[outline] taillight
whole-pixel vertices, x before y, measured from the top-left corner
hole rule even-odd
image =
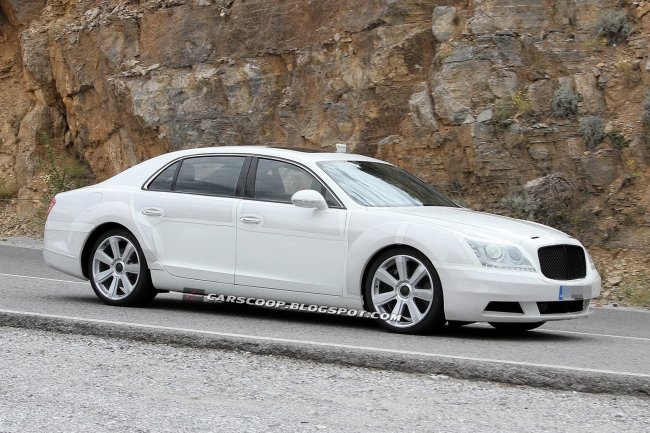
[[[47,215],[48,217],[50,213],[54,206],[55,206],[56,202],[56,198],[54,197],[52,198],[47,211]]]

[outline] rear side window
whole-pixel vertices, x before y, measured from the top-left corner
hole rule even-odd
[[[236,189],[240,173],[246,157],[240,156],[209,156],[207,157],[198,157],[185,159],[182,164],[173,190],[177,192],[224,196],[228,197],[236,195]]]
[[[180,163],[176,162],[165,169],[149,184],[148,189],[154,191],[171,191],[175,174]]]

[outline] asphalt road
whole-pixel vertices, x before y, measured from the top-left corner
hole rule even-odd
[[[444,373],[459,377],[482,378],[518,383],[547,386],[557,383],[559,388],[593,391],[616,392],[617,387],[634,386],[633,394],[650,394],[650,312],[597,308],[589,319],[548,323],[544,327],[521,336],[508,336],[481,324],[446,330],[437,336],[407,336],[388,333],[378,329],[371,320],[266,309],[228,304],[216,304],[184,300],[177,294],[161,294],[148,308],[118,308],[104,305],[95,296],[89,284],[64,275],[45,266],[39,249],[0,246],[0,315],[13,317],[4,325],[22,326],[16,318],[28,317],[32,327],[65,328],[70,321],[85,323],[87,334],[89,325],[109,327],[117,336],[124,328],[137,329],[141,336],[149,333],[147,338],[155,341],[152,333],[165,333],[167,341],[179,343],[202,340],[199,344],[280,354],[329,361],[349,359],[351,364],[398,369],[400,364],[414,371]],[[526,377],[537,371],[543,371],[543,378],[536,381]],[[228,340],[237,341],[240,346],[227,344]],[[267,348],[276,345],[277,352]],[[415,358],[419,364],[408,364]],[[36,313],[27,317],[23,313]]]

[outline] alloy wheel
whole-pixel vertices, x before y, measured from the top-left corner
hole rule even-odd
[[[134,289],[137,284],[140,277],[141,267],[141,261],[137,250],[132,242],[127,238],[120,236],[110,236],[100,243],[96,249],[93,257],[92,268],[92,279],[102,295],[111,300],[119,300],[128,296]]]
[[[402,316],[397,320],[392,319],[385,322],[395,327],[404,328],[416,325],[426,317],[432,305],[434,298],[434,288],[432,276],[426,266],[419,260],[413,256],[400,254],[391,256],[379,265],[372,279],[371,294],[371,300],[376,310],[381,313],[386,313],[397,316]]]

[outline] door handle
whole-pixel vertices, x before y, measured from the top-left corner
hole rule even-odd
[[[260,224],[262,221],[262,219],[258,217],[250,216],[245,216],[240,218],[240,221],[247,224]]]
[[[163,210],[158,208],[146,208],[141,211],[142,215],[151,216],[163,216],[164,214]]]

